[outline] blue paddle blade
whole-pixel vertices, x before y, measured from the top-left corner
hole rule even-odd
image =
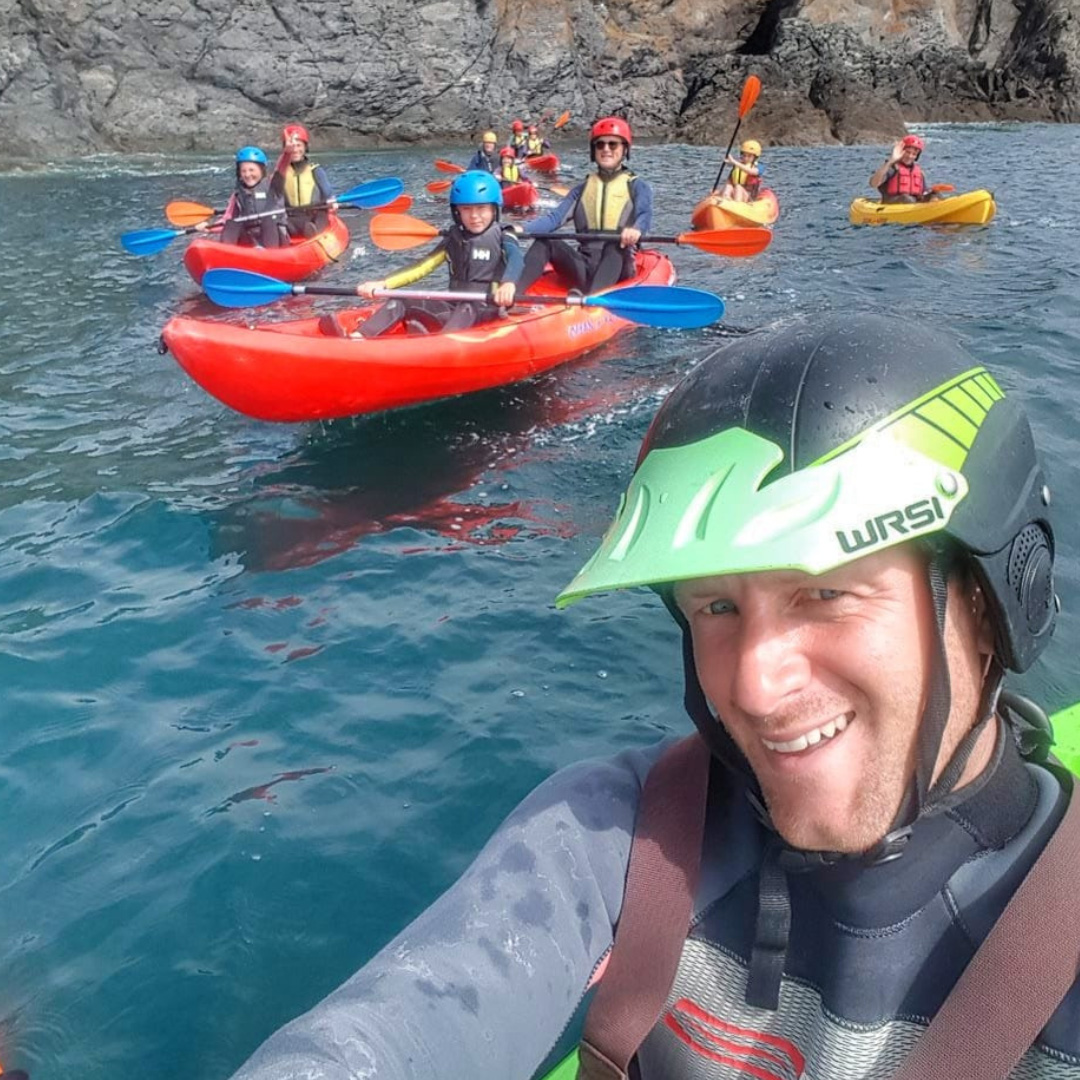
[[[149,229],[133,231],[121,235],[120,241],[125,250],[134,255],[148,255],[155,254],[169,245],[177,236],[182,235],[182,230],[166,229]]]
[[[585,299],[585,305],[604,308],[623,318],[646,325],[664,328],[695,328],[709,325],[720,319],[724,312],[724,304],[721,298],[707,291],[676,286],[652,285],[633,286]]]
[[[292,285],[263,274],[230,268],[209,269],[204,275],[201,284],[205,292],[212,302],[223,307],[245,307],[262,305],[293,293]]]
[[[364,183],[336,197],[338,204],[347,204],[366,209],[378,208],[391,202],[404,192],[404,184],[399,178],[385,178]]]

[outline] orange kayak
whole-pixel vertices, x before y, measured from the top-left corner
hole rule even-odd
[[[190,243],[184,255],[184,265],[196,283],[200,283],[206,270],[221,268],[239,269],[266,274],[287,282],[296,282],[312,276],[328,264],[338,259],[347,249],[350,239],[349,229],[338,215],[331,215],[328,228],[313,238],[293,238],[288,246],[265,248],[244,244],[224,244],[212,237],[199,237]]]
[[[161,339],[188,375],[211,395],[238,412],[260,420],[307,421],[368,414],[510,384],[544,372],[601,345],[631,323],[600,307],[514,306],[509,317],[460,331],[411,336],[400,326],[388,334],[372,339],[334,336],[325,332],[317,318],[251,326],[179,316],[169,319]],[[620,286],[675,283],[675,272],[669,260],[657,251],[643,251],[637,255],[637,275]],[[336,319],[350,333],[374,310],[371,306],[340,311]],[[531,289],[538,295],[565,295],[565,288],[550,270]]]
[[[779,207],[775,193],[768,189],[763,189],[759,197],[752,202],[744,203],[710,194],[698,204],[691,217],[692,227],[698,230],[711,230],[772,225],[778,219]]]

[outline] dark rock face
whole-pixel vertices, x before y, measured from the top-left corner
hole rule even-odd
[[[172,150],[275,143],[281,122],[297,118],[316,130],[319,146],[359,145],[453,137],[471,140],[487,126],[502,130],[510,117],[572,111],[578,131],[604,112],[624,113],[640,134],[721,143],[730,130],[742,82],[753,71],[765,88],[753,115],[754,133],[773,143],[883,141],[896,136],[906,120],[1079,119],[1080,16],[1071,0],[787,0],[0,0],[0,133],[18,155],[42,157],[101,150]]]

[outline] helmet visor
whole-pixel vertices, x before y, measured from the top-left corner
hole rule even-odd
[[[878,550],[944,529],[969,488],[963,474],[897,440],[889,431],[874,432],[841,453],[767,483],[785,456],[781,447],[742,428],[729,428],[687,445],[651,450],[640,466],[599,549],[555,601],[560,608],[596,592],[640,586],[653,586],[716,575],[785,569],[821,574]]]

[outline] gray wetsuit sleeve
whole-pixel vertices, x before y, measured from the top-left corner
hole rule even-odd
[[[625,753],[609,761],[584,763],[564,769],[536,788],[506,820],[458,882],[341,987],[307,1013],[273,1034],[236,1075],[235,1080],[472,1080],[528,1080],[552,1050],[581,1001],[596,966],[609,947],[622,900],[631,836],[643,778],[662,750],[664,745]]]

